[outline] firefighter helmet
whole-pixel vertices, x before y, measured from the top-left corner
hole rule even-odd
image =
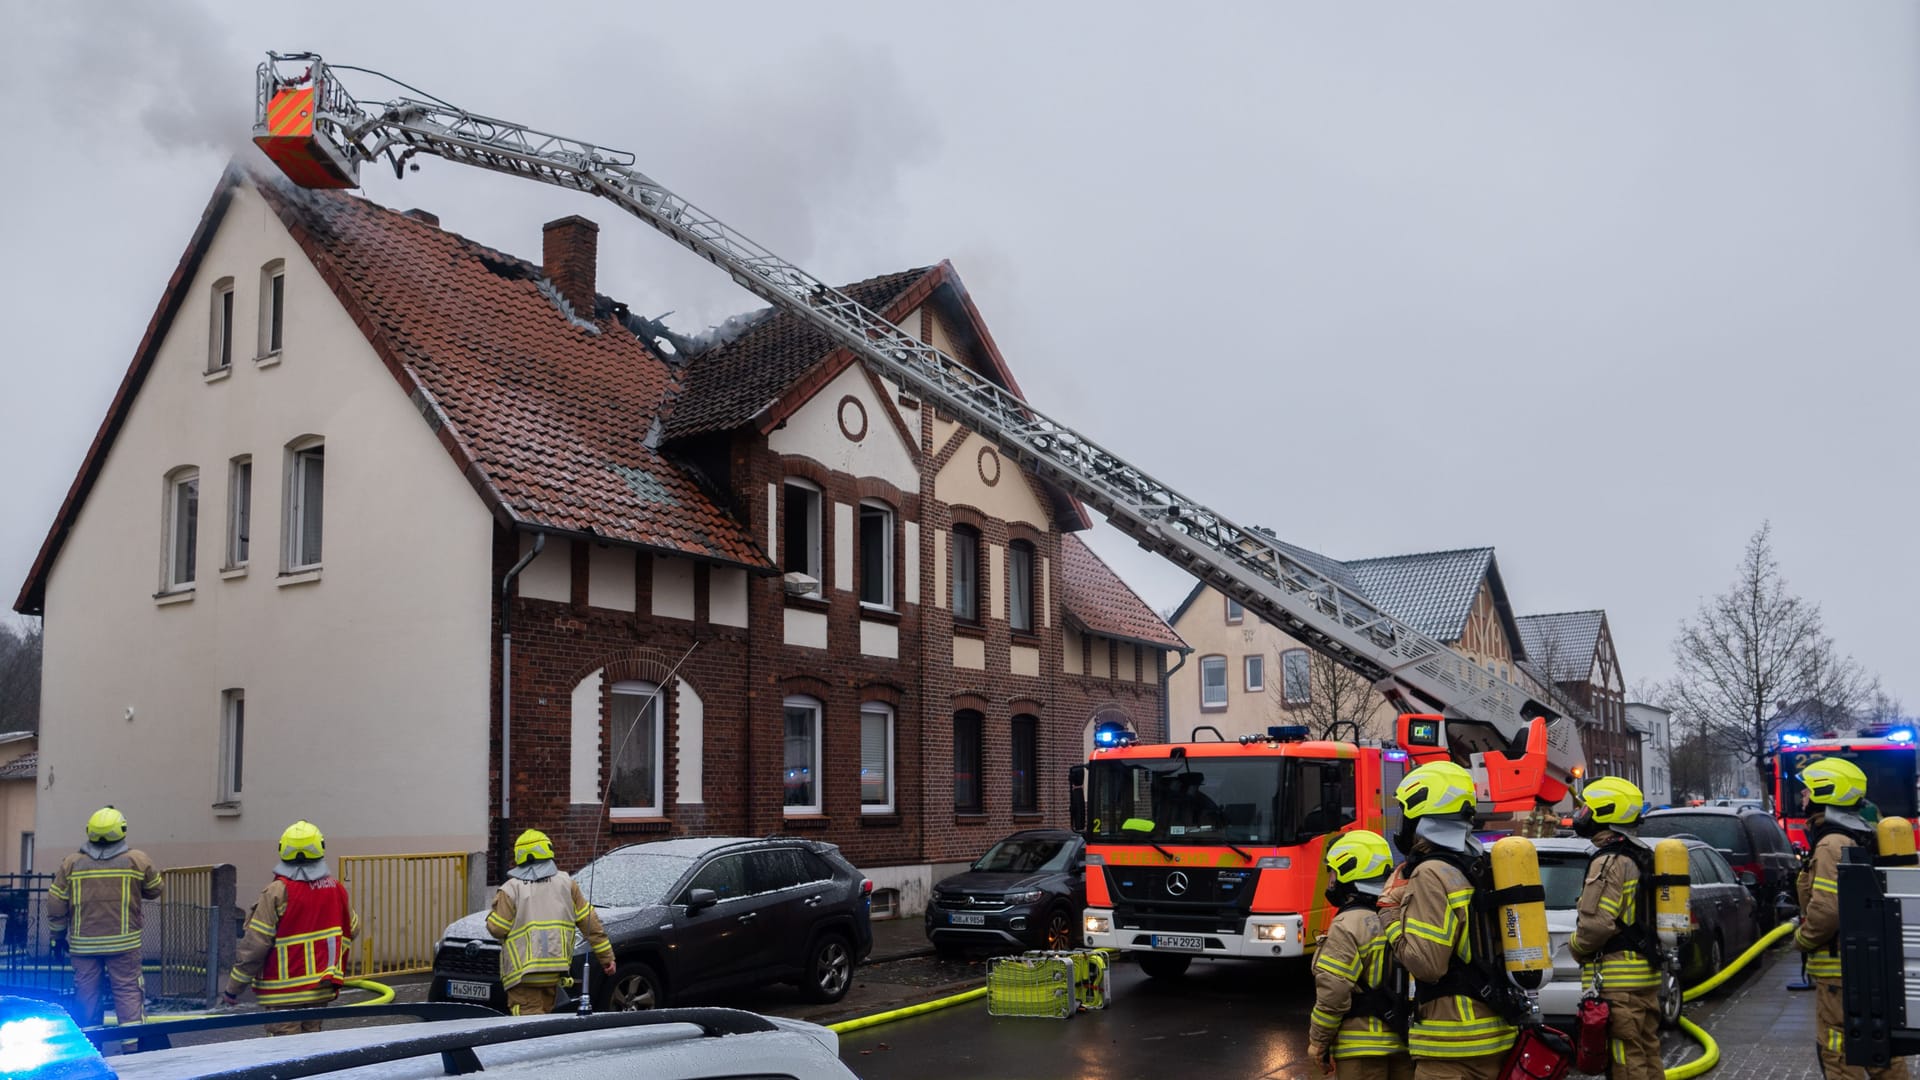
[[[317,861],[325,857],[325,838],[316,825],[301,819],[288,827],[281,836],[278,849],[280,859],[285,862]]]
[[[1586,785],[1579,797],[1593,821],[1601,825],[1631,825],[1638,822],[1645,808],[1645,797],[1641,789],[1629,781],[1618,777],[1603,777]]]
[[[1392,870],[1393,862],[1392,850],[1385,839],[1378,833],[1366,830],[1354,830],[1343,833],[1327,847],[1326,861],[1336,881],[1345,884],[1382,879]]]
[[[1853,762],[1838,757],[1828,757],[1817,760],[1802,770],[1799,776],[1813,803],[1850,809],[1866,797],[1867,779],[1863,771]]]
[[[526,829],[515,842],[513,850],[515,865],[524,865],[530,861],[551,860],[554,856],[551,840],[545,833],[535,829]]]
[[[1409,772],[1395,790],[1395,797],[1402,805],[1406,818],[1415,819],[1429,816],[1458,814],[1475,806],[1473,776],[1463,767],[1450,761],[1439,761],[1423,765]]]
[[[107,844],[116,843],[127,835],[128,822],[124,815],[111,805],[95,810],[86,823],[86,832],[89,842]]]

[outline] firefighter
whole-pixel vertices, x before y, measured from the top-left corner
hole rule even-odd
[[[359,921],[344,887],[329,874],[325,856],[325,839],[318,827],[302,819],[287,828],[280,838],[273,880],[264,888],[251,912],[222,999],[231,1007],[244,988],[251,986],[260,1005],[267,1009],[312,1008],[333,1002],[345,977],[352,941],[359,936]],[[321,1030],[320,1020],[302,1020],[264,1025],[271,1036]]]
[[[1866,1077],[1870,1080],[1909,1076],[1905,1061],[1879,1068],[1851,1066],[1845,1063],[1843,1038],[1844,1016],[1840,959],[1836,948],[1839,924],[1837,872],[1844,850],[1855,847],[1875,848],[1875,832],[1859,814],[1866,792],[1866,776],[1856,764],[1830,756],[1812,762],[1799,774],[1811,804],[1807,821],[1807,836],[1811,851],[1797,880],[1797,894],[1803,918],[1793,941],[1806,956],[1806,970],[1814,983],[1817,1048],[1823,1074],[1829,1080]]]
[[[55,961],[70,954],[76,1000],[83,1026],[99,1025],[103,1019],[103,980],[110,985],[117,1019],[123,1025],[141,1022],[144,1016],[140,945],[143,922],[142,900],[160,900],[164,879],[146,854],[127,845],[128,821],[120,811],[109,805],[94,812],[86,822],[86,845],[63,859],[48,890],[47,913]]]
[[[1596,970],[1600,997],[1609,1003],[1610,1076],[1615,1080],[1662,1080],[1664,1073],[1659,1031],[1661,971],[1654,961],[1658,947],[1646,934],[1653,898],[1644,894],[1642,866],[1651,874],[1651,853],[1636,835],[1646,799],[1639,788],[1622,778],[1606,777],[1591,781],[1580,794],[1582,805],[1574,820],[1574,832],[1595,844],[1576,911],[1576,927],[1569,946],[1572,957],[1582,965],[1583,988],[1592,988]]]
[[[1471,830],[1475,802],[1472,776],[1464,767],[1445,761],[1420,766],[1408,773],[1394,793],[1403,808],[1403,823],[1395,841],[1410,856],[1389,880],[1381,904],[1392,954],[1414,980],[1416,1005],[1407,1040],[1418,1080],[1494,1080],[1500,1073],[1506,1053],[1517,1039],[1517,1027],[1474,993],[1489,986],[1492,975],[1477,963],[1472,925],[1470,869],[1486,852]]]
[[[557,868],[549,836],[529,828],[516,840],[513,851],[515,866],[496,893],[485,925],[492,936],[503,942],[500,959],[502,980],[512,1015],[545,1014],[554,1010],[561,981],[567,977],[573,953],[575,929],[585,936],[601,969],[610,977],[615,971],[614,951],[596,914],[570,876]]]
[[[1415,1072],[1403,1037],[1397,1029],[1396,1016],[1404,1016],[1404,1006],[1398,1004],[1390,978],[1390,955],[1377,905],[1385,882],[1393,867],[1393,854],[1385,839],[1376,832],[1356,830],[1340,834],[1327,848],[1327,864],[1332,878],[1325,895],[1338,911],[1320,941],[1313,963],[1316,997],[1310,1016],[1308,1054],[1328,1073],[1346,1080],[1411,1080]]]

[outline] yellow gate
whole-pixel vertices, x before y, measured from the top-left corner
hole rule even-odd
[[[340,857],[341,879],[360,918],[362,933],[352,955],[353,974],[364,977],[430,971],[437,943],[446,925],[468,914],[468,854],[461,852],[351,856]]]

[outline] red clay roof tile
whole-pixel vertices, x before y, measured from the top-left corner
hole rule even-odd
[[[1187,645],[1107,564],[1075,535],[1061,534],[1061,560],[1062,604],[1067,613],[1090,631],[1111,637],[1127,639],[1171,649],[1186,649]]]

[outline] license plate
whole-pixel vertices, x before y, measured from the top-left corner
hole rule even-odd
[[[492,996],[493,985],[485,982],[450,980],[447,986],[448,997],[468,1000],[489,1001]]]
[[[970,913],[950,913],[950,924],[958,926],[984,926],[985,918],[984,914]]]
[[[1205,942],[1204,937],[1183,935],[1153,935],[1152,940],[1152,947],[1156,949],[1199,952],[1204,950]]]

